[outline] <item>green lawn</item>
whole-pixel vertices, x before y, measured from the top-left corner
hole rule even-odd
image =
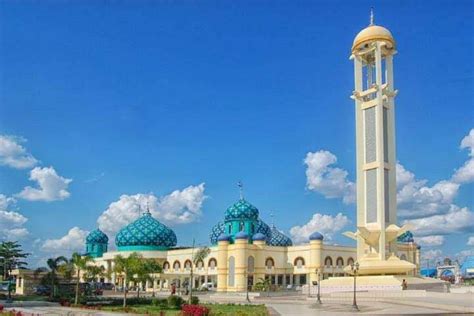
[[[202,304],[210,308],[210,316],[267,316],[268,314],[266,307],[263,305],[254,305],[220,304]],[[164,311],[166,316],[173,315],[179,315],[181,311],[166,309],[164,310],[157,306],[142,305],[129,306],[129,312],[140,314],[156,315],[160,315],[160,311]],[[101,309],[105,311],[110,311],[121,312],[123,311],[122,307],[117,307],[105,306]]]

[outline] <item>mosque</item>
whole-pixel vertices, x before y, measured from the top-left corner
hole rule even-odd
[[[345,276],[344,268],[356,260],[356,247],[325,244],[323,235],[317,232],[310,235],[306,244],[294,245],[291,239],[273,225],[268,225],[259,216],[259,209],[242,197],[225,210],[223,220],[219,222],[211,229],[209,237],[211,251],[208,257],[194,266],[194,286],[199,287],[204,283],[212,283],[217,291],[228,292],[246,291],[246,285],[255,285],[259,279],[269,279],[275,288],[286,289],[304,285],[317,280],[319,272],[319,278],[324,279],[334,276]],[[113,273],[114,257],[119,254],[123,256],[136,252],[146,258],[153,258],[163,266],[163,272],[156,276],[154,285],[150,282],[142,285],[145,290],[168,290],[171,284],[181,285],[189,282],[193,249],[189,247],[178,247],[176,235],[172,229],[161,223],[147,210],[136,220],[121,229],[115,237],[116,251],[108,251],[109,238],[99,228],[93,231],[86,237],[86,253],[93,257],[96,265],[101,265],[110,272],[110,277],[100,280],[113,283],[120,287],[124,286],[124,278]],[[399,237],[398,255],[416,264],[417,268],[409,273],[418,274],[419,260],[419,247],[414,243],[411,233]]]
[[[204,261],[198,262],[193,269],[195,277],[191,283],[197,288],[204,283],[211,283],[219,292],[235,292],[244,291],[262,279],[268,279],[275,288],[289,288],[301,286],[322,280],[321,285],[343,288],[352,287],[352,278],[345,278],[354,266],[360,269],[361,279],[368,287],[381,285],[399,289],[400,279],[419,275],[420,257],[420,247],[414,243],[413,237],[406,226],[397,226],[396,207],[394,98],[397,93],[393,86],[393,57],[396,53],[394,38],[388,29],[374,24],[372,13],[369,26],[360,31],[353,41],[350,59],[354,61],[355,88],[351,97],[355,102],[357,159],[357,218],[356,231],[343,234],[357,241],[357,246],[351,247],[328,244],[321,233],[313,232],[305,243],[294,245],[291,239],[273,225],[268,225],[259,216],[259,210],[241,195],[240,199],[225,210],[223,219],[210,230],[210,254]],[[193,249],[188,247],[179,247],[176,234],[146,211],[142,216],[120,230],[115,239],[116,251],[108,251],[108,237],[98,229],[90,233],[86,242],[87,253],[93,257],[96,265],[100,265],[110,272],[110,279],[102,280],[124,287],[124,277],[113,273],[114,257],[119,254],[126,256],[136,251],[145,258],[154,259],[162,265],[164,271],[155,277],[155,282],[140,285],[148,289],[167,289],[173,283],[179,286],[190,279]]]

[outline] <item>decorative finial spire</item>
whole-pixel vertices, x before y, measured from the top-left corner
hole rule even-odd
[[[149,205],[149,201],[147,200],[146,210],[147,212],[146,213],[150,214]]]
[[[371,7],[370,16],[370,25],[374,25],[374,16],[373,7]]]
[[[240,199],[242,200],[244,199],[243,194],[243,185],[242,181],[239,180],[237,184],[239,188],[240,194]]]

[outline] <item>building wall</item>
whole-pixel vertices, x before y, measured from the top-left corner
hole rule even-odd
[[[335,276],[344,276],[344,267],[355,261],[357,256],[355,247],[325,245],[322,241],[316,240],[306,244],[287,247],[278,247],[266,245],[265,241],[255,241],[251,243],[245,240],[236,240],[232,245],[227,241],[220,241],[217,246],[210,247],[210,253],[201,266],[194,266],[195,286],[210,282],[217,285],[217,291],[228,292],[245,291],[248,279],[250,285],[254,285],[261,279],[270,279],[272,284],[277,287],[292,287],[309,283]],[[193,251],[191,248],[165,251],[145,251],[139,252],[143,257],[156,259],[163,267],[163,273],[157,276],[155,284],[149,283],[143,286],[148,290],[167,290],[173,282],[179,287],[190,280],[190,270],[189,266]],[[415,244],[399,244],[397,255],[411,262],[415,262],[419,268],[419,250]],[[111,272],[113,269],[113,258],[118,254],[126,256],[133,252],[108,252],[101,258],[95,258],[95,264],[102,265]],[[112,278],[105,280],[123,286],[123,280],[112,272]],[[419,274],[418,269],[411,274]],[[253,265],[248,263],[253,261]]]

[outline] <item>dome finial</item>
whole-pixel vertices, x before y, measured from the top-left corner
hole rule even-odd
[[[240,199],[242,200],[244,199],[243,194],[243,184],[241,180],[239,180],[237,184],[238,188],[239,186],[240,195]]]
[[[151,214],[149,208],[149,202],[147,199],[146,206],[146,214]]]
[[[374,14],[373,7],[371,7],[370,14],[370,25],[374,25]]]

